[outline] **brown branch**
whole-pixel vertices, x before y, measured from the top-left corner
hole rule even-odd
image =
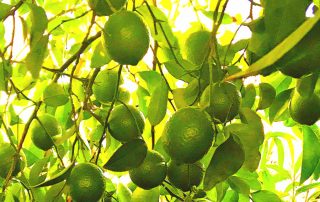
[[[72,56],[62,65],[58,71],[61,72],[65,71],[72,63],[73,62],[83,53],[88,46],[101,36],[101,32],[98,32],[97,34],[93,36],[82,42],[82,44],[79,50]],[[58,79],[59,77],[57,74],[56,77],[54,79],[55,83]]]
[[[19,154],[22,149],[23,145],[24,142],[28,132],[30,126],[32,121],[36,118],[37,114],[38,111],[41,105],[41,102],[38,102],[36,106],[33,112],[33,113],[25,125],[20,142],[19,143],[17,148],[16,155],[15,155],[9,171],[6,177],[4,184],[2,188],[2,192],[4,193],[12,177],[13,177],[12,174],[15,168],[19,158]]]
[[[25,1],[26,0],[20,0],[14,7],[13,5],[13,9],[12,9],[6,14],[2,20],[3,21],[5,21],[7,17],[11,16],[9,15],[14,15],[14,14],[22,5]]]

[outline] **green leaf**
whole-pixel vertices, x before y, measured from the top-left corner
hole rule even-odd
[[[37,188],[41,187],[50,186],[58,183],[66,179],[69,175],[71,171],[74,166],[74,163],[73,163],[67,167],[60,172],[50,178],[50,179],[43,182],[39,184],[32,186],[33,188]]]
[[[233,20],[232,16],[228,15],[227,13],[223,13],[222,25],[223,24],[229,24],[233,22]],[[204,16],[205,16],[211,20],[213,19],[213,15],[216,13],[214,11],[210,11],[202,10],[201,8],[200,12],[204,14]],[[221,12],[219,12],[218,15],[219,17],[221,14]]]
[[[267,83],[260,83],[259,86],[260,91],[259,92],[259,98],[260,96],[258,107],[257,109],[263,109],[267,108],[272,104],[274,100],[276,95],[276,91],[275,91],[274,87]]]
[[[319,77],[319,73],[315,73],[308,75],[298,80],[296,88],[298,93],[303,97],[310,97],[313,93],[315,89],[317,81]]]
[[[247,195],[250,194],[250,186],[243,180],[239,177],[235,176],[231,176],[228,178],[228,182],[231,188],[237,192],[243,194]]]
[[[276,96],[274,101],[270,107],[269,112],[269,119],[271,123],[275,121],[281,121],[286,119],[287,117],[288,119],[288,107],[292,91],[292,89],[288,89],[288,90],[283,91],[279,94]]]
[[[0,62],[0,91],[5,91],[7,90],[7,86],[9,78],[12,76],[12,66],[8,63],[10,62],[5,61],[1,61],[3,62]]]
[[[148,109],[147,116],[147,117],[151,124],[152,125],[154,126],[160,123],[163,119],[166,114],[167,109],[168,89],[165,83],[161,85],[158,85],[157,87],[152,94]]]
[[[0,20],[1,22],[4,18],[6,16],[13,6],[11,5],[10,5],[3,3],[0,2]]]
[[[38,78],[39,76],[40,71],[42,67],[42,64],[45,58],[45,54],[47,49],[48,39],[49,36],[47,35],[43,35],[45,36],[41,36],[39,40],[33,45],[31,47],[30,51],[26,57],[25,61],[27,69],[30,71],[33,77],[34,78]]]
[[[30,171],[29,180],[30,185],[36,185],[42,182],[46,179],[47,173],[47,169],[46,167],[50,159],[47,157],[42,159],[41,159],[34,164]]]
[[[296,190],[296,195],[300,194],[301,193],[305,192],[311,189],[320,187],[320,182],[316,182],[314,183],[308,184],[304,186],[300,187]]]
[[[233,190],[228,190],[226,193],[225,197],[223,198],[222,202],[238,202],[239,200],[239,194]]]
[[[205,174],[204,181],[204,189],[209,190],[213,188],[216,184],[221,182],[225,180],[230,176],[237,172],[243,164],[245,159],[245,155],[241,145],[240,145],[233,139],[235,138],[231,136],[229,139],[218,147],[213,155]]]
[[[180,61],[181,65],[179,65],[175,60],[171,60],[169,61],[164,63],[165,66],[168,71],[171,75],[177,79],[182,80],[186,82],[190,82],[196,75],[193,71],[195,71],[197,67],[191,63],[189,61],[185,60]]]
[[[199,91],[200,91],[199,86],[199,80],[197,79],[193,79],[188,85],[186,88],[177,88],[173,90],[173,98],[177,108],[181,108],[186,107],[191,105],[195,102],[198,97]]]
[[[261,190],[256,192],[255,192],[251,194],[252,196],[253,201],[256,202],[267,202],[265,201],[272,202],[279,202],[283,201],[274,193],[266,190]]]
[[[272,39],[272,44],[269,44],[273,47],[281,41],[297,28],[301,24],[302,24],[305,19],[305,13],[307,9],[311,2],[311,0],[284,0],[280,1],[274,0],[265,1],[265,6],[264,10],[265,16],[265,23],[266,31],[270,36],[274,36],[270,39]]]
[[[47,190],[45,194],[45,199],[43,199],[47,202],[61,202],[65,201],[62,196],[63,192],[63,190],[66,186],[65,187],[66,182],[63,182],[56,184],[52,186]]]
[[[159,187],[156,187],[152,189],[148,190],[147,190],[137,187],[133,193],[132,195],[131,202],[139,202],[143,201],[148,200],[148,202],[157,202],[159,201],[160,191]]]
[[[245,159],[243,167],[247,168],[250,172],[256,170],[259,164],[261,156],[259,151],[259,147],[262,143],[264,138],[263,139],[263,134],[259,133],[255,128],[247,124],[241,124],[236,123],[228,125],[225,129],[226,133],[232,134],[238,137],[243,145],[243,149],[245,154]]]
[[[167,85],[165,81],[159,73],[155,71],[143,71],[138,73],[140,75],[142,79],[146,81],[149,92],[151,95],[151,99],[148,108],[147,113],[147,117],[151,124],[152,125],[154,126],[160,123],[166,114],[167,106],[168,93],[168,89]]]
[[[167,46],[167,39],[171,45],[175,45],[176,41],[176,39],[173,34],[171,27],[168,22],[168,20],[165,14],[157,7],[150,5],[149,6],[143,5],[136,8],[137,12],[141,14],[146,22],[153,38],[160,43],[163,43],[163,45]],[[160,26],[161,23],[161,28]]]
[[[99,42],[96,46],[93,52],[93,54],[91,58],[91,68],[98,68],[103,66],[109,63],[111,60],[110,56],[107,53],[101,42]]]
[[[320,11],[317,11],[317,12],[314,17],[308,19],[280,43],[274,48],[260,59],[251,65],[250,66],[247,70],[240,72],[230,76],[224,80],[230,80],[249,76],[256,75],[262,70],[274,64],[287,53],[305,37],[308,33],[316,24],[319,21],[320,17]]]
[[[137,167],[142,163],[146,156],[147,152],[147,147],[146,143],[142,140],[141,139],[137,139],[131,141],[124,144],[116,151],[114,153],[103,167],[108,170],[120,172],[129,170]]]
[[[314,133],[310,127],[305,126],[302,128],[303,136],[303,153],[301,171],[300,184],[303,184],[313,173],[317,165],[320,158],[320,143],[318,138],[315,133]]]
[[[261,139],[260,139],[259,143],[262,144],[263,141],[264,129],[261,119],[258,114],[254,111],[248,108],[241,108],[239,112],[240,118],[242,122],[243,123],[247,124],[256,129],[256,131],[255,131]]]
[[[245,87],[244,92],[244,96],[242,98],[241,107],[253,108],[251,107],[254,105],[256,94],[256,90],[254,84],[249,84],[249,85]]]
[[[67,91],[63,86],[56,83],[50,83],[45,89],[43,93],[43,100],[46,105],[50,106],[55,107],[59,106],[64,105],[69,101],[69,97]]]
[[[41,44],[41,40],[46,29],[48,24],[48,21],[45,10],[41,7],[37,6],[34,4],[29,3],[28,5],[31,11],[30,13],[32,25],[31,27],[30,40],[30,46],[32,47],[36,45],[36,44],[40,42]]]
[[[117,191],[118,201],[121,202],[126,202],[131,201],[131,199],[132,193],[130,189],[123,184],[121,183],[119,183],[117,187]]]

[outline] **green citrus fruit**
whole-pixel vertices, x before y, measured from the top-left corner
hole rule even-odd
[[[148,151],[148,152],[145,159],[141,165],[140,166],[129,171],[129,174],[132,181],[138,186],[144,189],[150,189],[155,187],[161,184],[165,178],[167,173],[167,166],[164,157],[159,153],[155,151]]]
[[[145,124],[143,115],[134,107],[130,105],[126,105],[120,104],[120,105],[115,106],[110,115],[109,124],[109,131],[112,136],[113,137],[118,140],[122,142],[127,142],[131,140],[139,138],[142,134],[144,127]]]
[[[231,120],[238,114],[241,102],[241,96],[235,85],[229,82],[224,82],[222,83],[217,83],[207,86],[202,95],[200,99],[200,106],[204,108],[209,113],[213,120],[217,120],[223,123]]]
[[[149,32],[146,25],[141,17],[137,14],[133,12],[124,10],[113,14],[106,23],[104,29],[105,46],[108,53],[112,59],[120,64],[129,65],[137,65],[147,52],[150,42],[149,36]]]
[[[90,163],[80,163],[73,168],[68,179],[68,183],[70,187],[70,192],[72,199],[78,202],[85,202],[89,201],[92,202],[98,201],[102,196],[105,190],[105,180],[101,170],[97,165]]]
[[[312,125],[320,118],[320,99],[319,95],[315,94],[310,95],[312,96],[305,97],[301,96],[296,90],[292,95],[289,107],[289,111],[292,118],[296,121],[301,124]]]
[[[204,172],[204,166],[202,163],[198,162],[191,164],[181,164],[174,161],[170,161],[168,165],[168,178],[171,183],[176,187],[180,189],[185,192],[185,191],[189,191],[194,186],[198,186],[201,182],[203,178]]]
[[[116,71],[110,70],[105,69],[105,70],[100,71],[96,77],[93,84],[92,89],[94,95],[98,101],[104,104],[106,104],[112,101],[115,95],[115,93],[117,89],[118,78],[118,74]],[[121,76],[119,84],[123,84],[123,79]]]
[[[69,99],[67,94],[62,86],[56,83],[52,83],[45,88],[43,95],[43,99],[46,105],[55,107],[63,105],[67,103]]]
[[[197,65],[200,65],[204,63],[206,61],[204,61],[208,54],[209,48],[210,36],[211,36],[210,32],[206,31],[198,31],[193,33],[187,38],[184,49],[185,55],[187,59],[188,60]]]
[[[95,11],[96,15],[101,16],[108,16],[116,12],[122,8],[123,8],[127,1],[128,0],[89,0],[88,2],[91,9]]]
[[[201,159],[208,151],[211,147],[214,135],[214,132],[210,118],[210,116],[205,112],[197,108],[191,107],[186,107],[180,109],[174,113],[165,126],[163,134],[163,141],[164,147],[167,152],[172,159],[184,163],[193,163]]]
[[[16,154],[16,151],[13,146],[9,143],[1,143],[0,146],[0,160],[1,158],[0,165],[0,177],[5,178],[6,178],[10,170]],[[23,163],[20,157],[12,173],[12,176],[16,176],[21,170],[23,167]]]
[[[34,119],[31,124],[29,130],[31,134],[32,142],[33,140],[34,145],[43,150],[47,150],[51,148],[54,144],[53,139],[53,137],[60,134],[61,133],[61,129],[58,122],[54,116],[47,114],[42,115],[38,116],[38,119]]]

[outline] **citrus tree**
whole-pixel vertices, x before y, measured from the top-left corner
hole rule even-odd
[[[30,0],[0,1],[0,201],[156,201],[250,201],[259,202],[298,201],[316,201],[320,196],[320,141],[319,121],[320,117],[320,23],[319,0],[248,0],[184,0],[90,0],[86,1]]]

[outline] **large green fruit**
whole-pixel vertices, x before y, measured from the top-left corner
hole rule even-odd
[[[54,136],[61,134],[61,129],[58,122],[54,116],[47,114],[42,115],[38,116],[38,118],[33,120],[30,126],[29,132],[31,133],[31,137],[34,144],[36,146],[40,149],[45,150],[52,148],[54,144],[53,140]]]
[[[130,105],[126,105],[120,104],[115,107],[112,111],[110,117],[108,127],[109,125],[109,131],[112,136],[113,137],[118,140],[122,142],[127,142],[131,140],[139,138],[141,136],[144,129],[145,124],[144,122],[144,118],[141,112],[137,110],[138,109]]]
[[[208,151],[211,147],[214,135],[214,131],[212,127],[210,116],[205,112],[197,108],[191,107],[186,107],[180,109],[172,115],[172,116],[166,124],[163,134],[164,147],[171,158],[176,161],[184,163],[193,163],[201,159]]]
[[[238,114],[241,102],[241,96],[235,85],[229,82],[224,82],[222,83],[216,83],[208,86],[204,91],[200,99],[200,106],[204,108],[214,120],[218,120],[219,122],[224,123],[231,120]]]
[[[103,33],[106,49],[108,53],[112,59],[120,64],[127,65],[137,65],[147,52],[150,42],[149,36],[149,32],[146,25],[143,20],[139,15],[134,12],[122,10],[110,16],[109,20],[106,22]]]
[[[91,9],[95,11],[95,13],[99,16],[108,16],[116,12],[122,8],[123,8],[127,1],[128,0],[89,0],[88,2]]]
[[[305,97],[300,95],[297,91],[295,91],[292,96],[289,107],[289,111],[292,118],[296,121],[301,124],[312,125],[320,118],[320,99],[319,95],[315,94],[313,94],[310,96]]]
[[[16,154],[16,151],[13,146],[9,143],[1,143],[0,146],[0,177],[5,178],[7,177],[8,173],[10,170]],[[23,166],[23,161],[19,158],[15,167],[15,168],[12,173],[12,176],[15,176],[22,170]]]
[[[167,166],[164,157],[159,153],[155,151],[148,151],[148,152],[145,159],[141,165],[137,168],[135,168],[129,171],[129,174],[132,181],[138,186],[144,189],[151,189],[161,184],[165,178],[167,173]]]
[[[184,52],[187,59],[196,65],[200,65],[204,63],[205,63],[205,59],[208,55],[209,49],[209,45],[211,33],[207,31],[198,31],[193,33],[187,38],[184,49],[185,49]]]
[[[68,183],[70,187],[70,192],[72,199],[76,201],[77,202],[94,202],[99,201],[100,197],[101,199],[105,190],[105,180],[101,170],[97,165],[90,163],[80,163],[73,168],[68,179]]]
[[[105,69],[105,70],[100,71],[96,77],[93,84],[92,89],[94,95],[98,101],[104,104],[107,104],[113,101],[117,88],[118,78],[118,74],[117,72],[113,70],[109,70]],[[120,77],[119,85],[123,83],[123,79],[124,78]]]
[[[168,167],[168,178],[171,183],[176,187],[180,189],[185,192],[191,190],[192,187],[200,185],[204,175],[204,166],[201,162],[197,162],[192,164],[184,164],[178,163],[174,161],[170,161]]]

